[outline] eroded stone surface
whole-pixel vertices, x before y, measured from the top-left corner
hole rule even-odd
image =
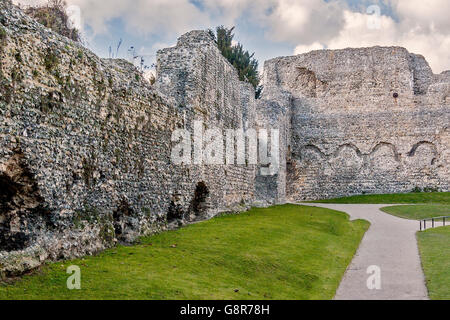
[[[207,32],[193,31],[181,36],[176,46],[159,51],[156,83],[152,87],[133,66],[124,60],[101,59],[82,46],[43,27],[6,1],[1,1],[0,12],[0,274],[7,275],[20,273],[40,265],[43,261],[77,257],[94,253],[114,245],[119,241],[130,242],[138,237],[213,216],[220,212],[244,210],[253,204],[264,205],[292,200],[314,199],[363,193],[397,192],[410,191],[416,187],[448,191],[450,72],[434,75],[423,57],[411,54],[402,48],[370,48],[312,52],[301,56],[272,59],[265,64],[263,97],[255,101],[252,85],[240,81],[236,70],[221,54]],[[193,134],[195,121],[203,121],[203,130],[256,129],[278,129],[280,133],[280,167],[276,175],[261,175],[264,165],[174,165],[171,160],[172,134],[178,128]]]
[[[220,212],[246,209],[254,196],[255,167],[249,166],[213,166],[175,165],[171,162],[172,134],[177,128],[191,131],[194,120],[203,120],[205,127],[240,128],[255,120],[254,89],[239,80],[236,70],[223,58],[212,40],[205,37],[206,32],[192,32],[181,37],[177,46],[160,52],[158,69],[159,81],[155,90],[132,65],[122,60],[101,59],[82,46],[44,28],[7,2],[0,3],[3,37],[1,49],[0,135],[0,180],[2,200],[0,218],[0,272],[5,275],[19,273],[39,265],[47,259],[72,258],[94,253],[114,245],[118,241],[130,242],[139,237],[195,220],[209,218]],[[196,193],[203,184],[208,192],[204,195]],[[176,94],[180,83],[184,88],[180,95]]]
[[[272,104],[284,106],[290,115],[291,131],[287,138],[287,174],[286,195],[292,201],[326,198],[365,193],[389,193],[408,192],[416,188],[445,191],[449,190],[449,157],[450,83],[447,72],[435,76],[423,57],[409,53],[406,49],[397,47],[375,47],[371,48],[315,51],[293,57],[278,58],[266,62],[264,73],[265,90],[263,96],[262,108],[268,105],[267,100]]]

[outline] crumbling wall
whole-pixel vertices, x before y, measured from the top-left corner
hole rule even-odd
[[[1,26],[4,37],[1,49],[0,144],[0,169],[2,177],[2,194],[8,198],[0,217],[3,241],[0,250],[0,271],[5,274],[16,273],[35,267],[47,259],[70,258],[92,253],[113,245],[118,241],[130,241],[142,234],[147,234],[165,227],[165,215],[170,203],[158,199],[165,199],[175,183],[169,162],[171,133],[181,119],[176,109],[159,96],[143,79],[133,66],[124,61],[102,60],[80,45],[50,31],[34,21],[10,4],[1,2]],[[118,224],[125,226],[120,235],[113,232]]]
[[[220,211],[240,209],[254,197],[254,168],[214,166],[206,168],[174,165],[171,158],[172,134],[176,129],[190,128],[194,118],[200,116],[206,127],[235,125],[240,126],[248,119],[254,119],[254,90],[239,80],[236,72],[221,55],[212,41],[204,48],[201,34],[193,34],[183,37],[174,51],[180,50],[191,65],[187,69],[187,81],[179,77],[175,86],[184,86],[185,90],[180,98],[170,92],[172,84],[157,86],[161,93],[150,85],[132,65],[122,60],[101,59],[82,46],[45,28],[6,1],[0,2],[0,196],[2,201],[0,216],[0,274],[5,276],[34,268],[46,260],[78,257],[105,249],[120,241],[130,242],[140,236],[166,229],[171,223],[175,226],[193,219],[210,217]],[[160,56],[160,74],[178,64],[164,57],[163,52]],[[197,81],[194,86],[189,86],[189,81]],[[196,103],[190,103],[191,96]]]
[[[286,142],[290,151],[287,156],[287,197],[294,201],[327,198],[365,193],[388,193],[409,192],[417,188],[421,189],[449,191],[448,123],[450,119],[449,82],[446,73],[434,76],[424,57],[408,53],[407,49],[395,47],[374,47],[357,49],[315,51],[302,55],[274,59],[266,62],[264,78],[265,90],[263,98],[270,101],[269,105],[275,103],[286,105],[285,98],[279,98],[281,93],[292,96],[286,107],[291,109],[291,137]]]
[[[226,142],[226,131],[239,129],[246,130],[250,128],[255,129],[255,116],[256,112],[255,93],[253,87],[248,83],[240,81],[236,69],[223,57],[216,44],[209,34],[204,31],[192,31],[180,37],[176,46],[172,48],[163,49],[158,52],[157,77],[156,86],[159,92],[174,100],[174,104],[183,115],[183,123],[180,129],[187,130],[194,140],[194,121],[201,121],[203,125],[203,147],[208,143],[205,133],[210,129],[217,129],[223,136],[223,146]],[[225,147],[223,151],[222,164],[211,165],[203,161],[201,165],[194,163],[194,156],[190,165],[185,166],[188,171],[186,184],[177,186],[174,191],[177,195],[178,208],[184,211],[190,210],[187,205],[192,205],[191,198],[198,186],[205,184],[209,192],[206,214],[210,216],[216,213],[229,210],[230,206],[252,203],[255,195],[254,181],[255,177],[255,166],[250,164],[240,165],[233,163],[225,163]]]
[[[192,31],[182,36],[175,47],[158,51],[157,82],[153,88],[132,65],[122,60],[101,59],[80,45],[43,27],[6,1],[1,1],[0,9],[0,276],[15,274],[37,267],[46,260],[78,257],[105,249],[120,241],[131,242],[138,237],[196,220],[212,217],[219,212],[243,210],[256,200],[266,204],[367,193],[406,192],[416,188],[449,191],[450,137],[449,124],[450,82],[449,71],[435,76],[422,56],[411,54],[402,48],[371,48],[319,51],[293,57],[278,58],[266,62],[263,76],[264,88],[263,97],[255,102],[253,86],[239,80],[237,72],[222,55],[208,32]],[[209,129],[216,129],[225,136],[227,130],[279,130],[279,170],[274,174],[261,174],[267,167],[260,165],[232,163],[195,164],[195,150],[189,150],[191,162],[178,165],[172,162],[172,149],[177,143],[172,136],[175,130],[186,130],[192,145],[200,135],[203,147],[209,143],[203,134]],[[200,120],[203,133],[194,136],[194,127]]]
[[[278,168],[273,172],[273,163],[269,165],[264,165],[260,163],[258,169],[255,182],[256,196],[256,200],[263,203],[274,204],[286,203],[286,197],[287,159],[289,152],[288,148],[291,135],[290,118],[291,120],[291,107],[290,109],[291,98],[290,94],[283,92],[279,92],[275,99],[273,96],[269,98],[265,93],[262,98],[257,101],[257,111],[256,119],[258,128],[265,129],[271,132],[271,130],[278,130],[279,138],[276,145],[272,144],[272,139],[269,143],[270,147],[278,147]],[[270,175],[260,170],[272,171]],[[270,154],[272,157],[276,155],[270,149]]]

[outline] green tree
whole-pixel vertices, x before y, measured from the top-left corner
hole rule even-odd
[[[217,27],[215,33],[213,30],[209,30],[209,32],[216,42],[219,49],[224,57],[237,69],[240,80],[249,82],[255,89],[258,97],[261,91],[261,87],[259,87],[260,79],[258,68],[258,62],[254,57],[254,53],[252,54],[245,50],[241,42],[233,46],[234,32],[235,27],[229,28],[222,26]]]

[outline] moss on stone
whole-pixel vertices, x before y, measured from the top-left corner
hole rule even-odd
[[[0,44],[3,46],[6,42],[7,37],[7,33],[5,29],[4,28],[0,26]]]
[[[12,102],[13,92],[14,94],[14,88],[8,83],[4,81],[3,80],[0,84],[0,91],[2,94],[1,96],[2,100],[9,104]]]
[[[103,77],[99,80],[95,80],[94,78],[94,83],[96,87],[98,95],[100,96],[100,100],[102,100],[106,95],[106,86],[104,78]]]
[[[73,219],[73,223],[78,229],[82,229],[85,227],[85,223],[90,224],[99,223],[97,222],[101,221],[101,217],[100,213],[97,208],[88,205],[84,205],[83,209],[79,210],[76,210]]]
[[[80,60],[82,60],[84,56],[84,54],[82,50],[78,50],[77,54],[77,58]]]
[[[44,58],[44,64],[47,71],[51,71],[56,68],[59,64],[60,62],[58,57],[53,51],[49,49],[46,54]]]
[[[112,245],[114,243],[115,235],[115,231],[114,226],[112,223],[108,222],[106,223],[102,223],[100,228],[99,235],[99,236],[103,241],[106,244]]]
[[[22,73],[19,68],[14,68],[11,73],[11,76],[13,83],[19,83],[23,81],[24,77]]]
[[[19,51],[17,51],[14,55],[15,60],[19,63],[23,63],[23,60],[21,55]]]
[[[144,207],[142,210],[142,211],[144,215],[144,216],[149,217],[151,216],[151,210],[148,208]]]

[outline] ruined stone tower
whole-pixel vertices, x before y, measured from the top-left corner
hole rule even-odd
[[[286,197],[292,201],[328,198],[366,193],[396,193],[409,192],[414,189],[444,191],[449,191],[449,171],[450,79],[448,71],[435,76],[424,58],[399,47],[374,47],[357,49],[315,51],[293,57],[277,58],[266,62],[264,70],[264,83],[265,89],[262,101],[258,102],[258,110],[276,109],[273,119],[287,113],[290,128],[286,140]]]

